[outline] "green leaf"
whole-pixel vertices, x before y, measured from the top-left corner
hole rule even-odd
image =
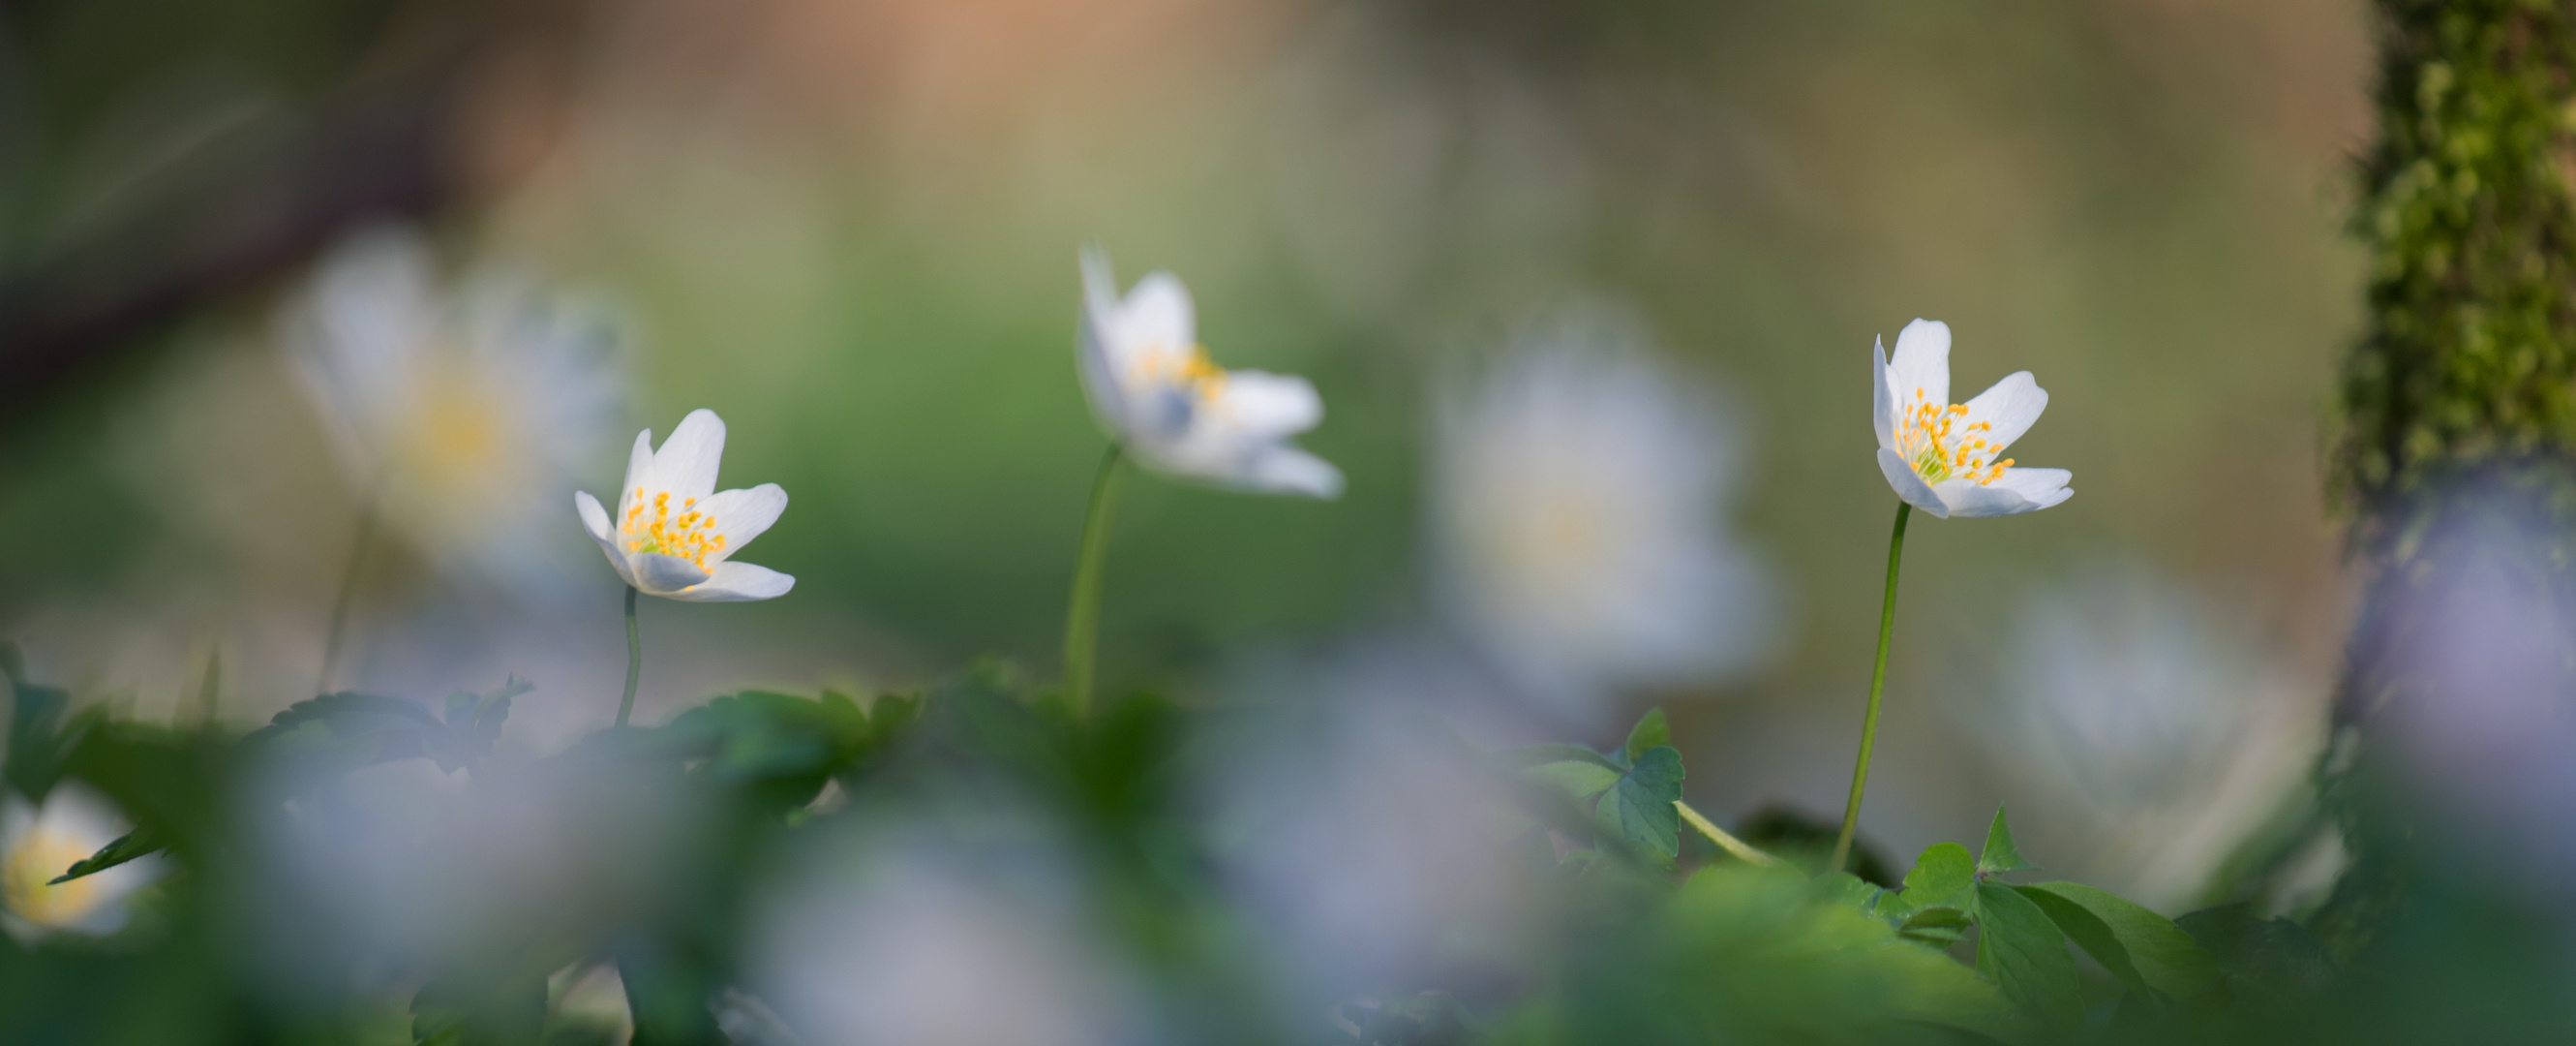
[[[1679,752],[1666,745],[1644,751],[1635,765],[1600,799],[1594,818],[1614,835],[1628,842],[1644,856],[1657,859],[1669,866],[1679,854],[1680,819],[1674,803],[1681,798],[1684,772]]]
[[[2217,958],[2174,922],[2144,907],[2097,888],[2069,882],[2047,882],[2019,888],[2053,917],[2075,942],[2116,975],[2120,973],[2109,958],[2069,922],[2084,922],[2065,910],[2074,907],[2100,925],[2143,982],[2172,999],[2188,998],[2206,988],[2219,972]]]
[[[1513,748],[1502,753],[1505,759],[1518,766],[1526,767],[1561,761],[1587,762],[1623,772],[1630,767],[1589,748],[1574,744],[1549,743]]]
[[[1966,930],[1972,923],[1970,913],[1955,907],[1939,906],[1921,910],[1908,915],[1898,926],[1899,934],[1910,939],[1945,947],[1964,939]]]
[[[1531,767],[1523,771],[1527,776],[1562,789],[1570,798],[1579,801],[1598,796],[1615,786],[1625,775],[1619,770],[1592,763],[1562,760]]]
[[[1670,745],[1669,730],[1665,713],[1659,706],[1648,711],[1631,730],[1622,749],[1624,759],[1633,766],[1648,750]]]
[[[2213,957],[2219,969],[2232,976],[2231,984],[2244,983],[2276,994],[2305,994],[2326,987],[2338,973],[2337,965],[2323,944],[2289,919],[2257,919],[2250,904],[2241,903],[2189,913],[2174,922]]]
[[[1946,906],[1974,913],[1977,905],[1975,861],[1962,845],[1946,842],[1933,845],[1922,852],[1914,869],[1905,876],[1898,900],[1906,914],[1928,908]]]
[[[1988,874],[2030,870],[2034,870],[2038,867],[2026,861],[2018,850],[2007,822],[2005,809],[2000,806],[1990,826],[1985,844],[1976,864],[1977,872]]]
[[[1815,882],[1819,896],[1829,903],[1841,904],[1866,913],[1872,912],[1885,891],[1848,872],[1835,872],[1818,878]]]
[[[2030,1015],[2051,1026],[2068,1027],[2080,1023],[2083,1009],[2075,963],[2066,946],[2066,937],[2053,920],[2032,901],[2010,887],[1993,883],[1976,884],[1978,933],[1977,970],[1994,981],[2008,998]]]
[[[2104,967],[2108,973],[2130,991],[2142,997],[2152,998],[2155,994],[2133,961],[2130,951],[2108,924],[2084,906],[2052,892],[2025,886],[2014,888],[2045,912],[2066,936]]]
[[[138,829],[117,838],[102,847],[91,856],[73,864],[61,875],[49,881],[47,885],[56,885],[107,870],[159,851],[167,845],[157,834],[148,829]]]
[[[1601,960],[1617,987],[1656,985],[1650,994],[1621,995],[1622,1005],[1585,1014],[1588,1027],[1544,1041],[1638,1043],[1695,1042],[1794,1043],[1935,1042],[1958,1040],[1925,1034],[1924,1023],[2005,1035],[2015,1027],[2009,1007],[1993,985],[1943,953],[1901,940],[1893,927],[1829,898],[1832,876],[1812,880],[1790,869],[1729,862],[1701,869],[1676,891],[1652,923],[1658,939]]]
[[[709,1005],[718,983],[698,957],[664,946],[649,943],[623,950],[616,962],[636,1027],[630,1046],[724,1046],[729,1041],[720,1029]]]

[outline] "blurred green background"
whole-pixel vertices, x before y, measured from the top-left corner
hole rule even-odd
[[[2319,489],[2320,425],[2333,362],[2357,330],[2361,254],[2341,236],[2349,157],[2367,133],[2363,12],[2323,0],[1706,3],[905,0],[499,4],[64,0],[0,9],[0,548],[0,626],[53,674],[166,715],[210,651],[221,651],[236,718],[265,717],[307,688],[360,505],[273,344],[272,313],[340,232],[391,214],[420,221],[454,262],[504,256],[623,299],[638,329],[630,433],[709,406],[731,423],[725,486],[780,482],[793,504],[745,558],[798,576],[790,597],[751,606],[648,605],[644,718],[729,686],[911,685],[987,652],[1051,674],[1085,496],[1102,442],[1073,376],[1077,246],[1100,242],[1130,279],[1164,267],[1188,280],[1215,360],[1311,377],[1328,416],[1303,442],[1349,475],[1343,499],[1316,503],[1132,481],[1110,555],[1104,683],[1207,699],[1246,650],[1295,659],[1428,618],[1420,496],[1434,376],[1572,297],[1632,306],[1679,371],[1725,389],[1747,467],[1729,525],[1779,571],[1784,645],[1751,675],[1624,696],[1670,707],[1702,808],[1838,810],[1860,712],[1892,503],[1865,427],[1868,345],[1920,315],[1950,322],[1959,399],[2013,370],[2034,370],[2054,408],[2013,455],[2076,474],[2067,506],[2006,521],[1915,522],[1868,824],[1893,852],[1976,834],[2001,800],[2050,871],[2171,904],[2196,890],[2232,843],[2289,797],[2312,754],[2346,598]],[[347,684],[422,693],[531,677],[516,740],[535,747],[606,721],[623,658],[615,578],[533,616],[445,582],[396,542],[363,576]],[[2091,804],[2099,753],[2136,750],[2157,785]],[[2048,640],[2043,623],[2061,606],[2099,607],[2096,647]],[[2114,712],[2059,731],[2068,713],[2028,707],[2098,683]],[[2123,840],[2181,833],[2171,867],[2144,868]],[[584,485],[612,490],[624,462],[608,453]],[[567,507],[559,551],[589,555]]]

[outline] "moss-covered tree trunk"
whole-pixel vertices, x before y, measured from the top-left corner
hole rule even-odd
[[[2348,948],[2365,944],[2423,872],[2425,814],[2379,787],[2416,714],[2479,701],[2449,662],[2424,654],[2456,639],[2462,603],[2445,596],[2469,576],[2506,579],[2507,603],[2527,609],[2576,608],[2576,201],[2576,0],[2379,0],[2378,138],[2364,158],[2356,231],[2373,250],[2367,331],[2344,367],[2330,479],[2348,523],[2349,552],[2366,586],[2336,704],[2336,743],[2323,780],[2357,859],[2315,925]],[[2548,689],[2576,716],[2576,696],[2562,655],[2554,671],[2512,685]]]

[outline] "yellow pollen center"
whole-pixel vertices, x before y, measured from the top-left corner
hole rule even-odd
[[[1915,389],[1911,405],[1900,413],[1895,437],[1898,451],[1928,484],[1956,478],[1970,479],[1982,486],[1991,483],[2013,464],[2013,459],[1990,461],[2003,447],[1991,442],[1991,423],[1982,421],[1958,426],[1969,410],[1965,405],[1934,405],[1926,399],[1922,388]]]
[[[1130,370],[1136,378],[1186,386],[1201,402],[1214,402],[1222,391],[1228,376],[1226,371],[1212,362],[1203,345],[1193,344],[1185,351],[1175,351],[1157,342],[1138,355]]]
[[[698,498],[683,499],[678,516],[671,513],[669,492],[653,493],[648,503],[644,487],[633,490],[633,498],[621,527],[629,552],[672,555],[688,560],[702,571],[707,569],[707,557],[724,551],[727,540],[725,534],[713,532],[715,522],[711,515],[695,508]]]
[[[96,849],[64,833],[37,827],[24,832],[0,862],[0,905],[28,921],[47,926],[61,926],[80,920],[96,907],[101,898],[97,878],[87,877],[56,885],[46,885]]]

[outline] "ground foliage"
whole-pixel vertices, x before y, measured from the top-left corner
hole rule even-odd
[[[2390,969],[2349,972],[2299,925],[2235,903],[2170,919],[2101,889],[2040,878],[2000,809],[1980,846],[1931,845],[1891,887],[1789,860],[1750,864],[1708,844],[1677,813],[1685,765],[1656,711],[1607,751],[1563,743],[1489,753],[1501,829],[1526,840],[1524,874],[1564,905],[1542,959],[1507,983],[1401,984],[1308,1010],[1269,986],[1256,935],[1227,893],[1217,856],[1225,827],[1193,793],[1188,768],[1223,733],[1257,727],[1261,709],[1192,709],[1140,694],[1081,717],[1000,671],[978,670],[922,695],[725,694],[652,727],[602,730],[552,757],[512,760],[494,754],[521,684],[429,702],[341,693],[300,703],[241,736],[125,721],[22,676],[12,657],[8,782],[30,796],[75,779],[117,801],[138,827],[67,875],[160,851],[173,870],[132,902],[137,917],[116,936],[0,940],[0,1039],[13,1042],[290,1042],[557,1043],[605,1041],[616,1029],[558,1006],[569,973],[608,963],[621,975],[638,1043],[787,1042],[789,1033],[745,1020],[745,929],[753,900],[802,844],[856,818],[1035,818],[1075,856],[1112,948],[1150,975],[1163,1036],[1180,1042],[1402,1044],[1836,1042],[2255,1041],[2321,1020],[2356,1039],[2381,1040],[2424,1003],[2464,945],[2509,973],[2477,982],[2497,1002],[2542,982],[2467,924],[2418,951],[2417,980],[2389,981]],[[361,954],[317,925],[335,916],[254,852],[284,824],[315,816],[369,767],[423,761],[479,790],[544,795],[563,813],[542,839],[580,878],[577,900],[517,914],[501,930],[392,960]]]

